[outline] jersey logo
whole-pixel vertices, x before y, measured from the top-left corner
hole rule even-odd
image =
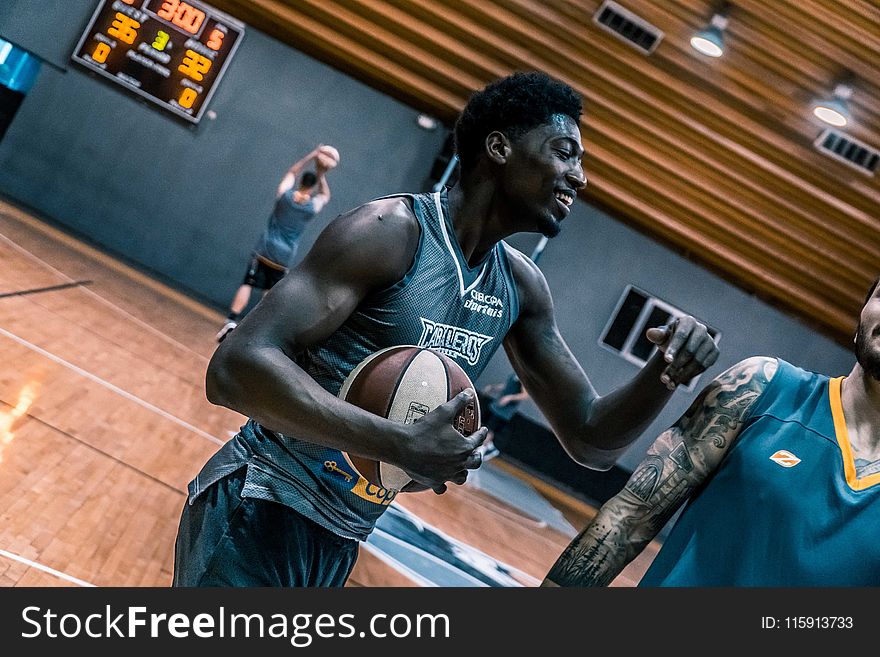
[[[779,450],[768,458],[779,465],[786,468],[794,467],[802,461],[792,453],[786,450]]]
[[[438,323],[424,318],[420,318],[423,327],[423,331],[418,343],[418,346],[437,350],[453,358],[461,358],[473,367],[479,362],[483,346],[493,339],[493,337],[466,330],[459,327]]]
[[[488,317],[498,318],[502,317],[504,313],[504,306],[502,300],[493,295],[485,294],[476,290],[470,290],[470,297],[464,303],[464,307],[469,310],[487,315]]]

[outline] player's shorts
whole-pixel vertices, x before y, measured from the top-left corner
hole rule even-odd
[[[354,566],[358,555],[358,541],[335,535],[285,505],[265,500],[240,496],[248,468],[244,466],[209,486],[190,502],[185,501],[175,548],[173,587],[327,587],[344,585]]]
[[[258,256],[254,254],[249,264],[248,269],[243,280],[243,284],[248,285],[255,288],[267,290],[274,286],[289,270]]]

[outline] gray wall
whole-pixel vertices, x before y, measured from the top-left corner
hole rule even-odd
[[[420,188],[443,141],[443,132],[427,133],[415,127],[415,111],[249,28],[210,105],[218,117],[193,129],[129,93],[68,64],[69,56],[96,4],[93,0],[6,0],[0,3],[0,34],[55,64],[45,67],[0,146],[0,191],[214,304],[225,307],[238,284],[253,243],[266,223],[276,184],[290,163],[320,141],[338,146],[343,162],[329,176],[334,198],[303,238],[306,248],[331,217],[376,195]],[[540,262],[554,294],[560,329],[601,394],[634,376],[637,367],[598,346],[598,339],[626,284],[633,284],[709,322],[722,332],[722,356],[703,381],[744,357],[756,354],[777,355],[806,368],[830,374],[847,373],[852,361],[849,352],[792,319],[582,202],[577,202],[561,236],[549,243]],[[684,412],[694,394],[678,391],[660,418],[619,463],[631,470],[655,436]],[[502,380],[511,371],[502,350],[477,384]],[[521,235],[511,242],[529,254],[538,239]],[[541,422],[539,410],[527,402],[523,412]],[[188,178],[189,168],[204,172]]]
[[[250,28],[209,105],[217,117],[193,127],[131,93],[70,63],[68,59],[96,4],[93,0],[29,0],[0,4],[0,35],[66,69],[45,65],[0,145],[0,192],[215,306],[226,308],[242,278],[252,248],[271,212],[276,186],[290,164],[321,142],[338,147],[342,163],[328,175],[333,199],[304,234],[300,257],[332,217],[373,197],[400,191],[419,191],[445,138],[443,131],[427,132],[416,126],[416,111]],[[38,4],[47,23],[39,30],[32,17]]]
[[[831,375],[848,374],[854,360],[850,352],[795,320],[585,203],[578,200],[564,224],[563,233],[548,242],[539,263],[547,278],[553,295],[560,331],[600,393],[608,392],[631,378],[639,368],[598,344],[599,339],[627,284],[632,284],[698,317],[721,332],[719,360],[700,380],[697,388],[734,363],[751,355],[774,355],[810,370]],[[632,471],[658,434],[677,420],[697,393],[678,390],[660,416],[640,440],[621,457],[618,465]],[[480,384],[503,380],[511,370],[505,355],[500,350],[483,374]],[[529,255],[538,241],[534,236],[516,236],[509,242]],[[520,407],[525,415],[546,425],[537,407],[529,401]]]

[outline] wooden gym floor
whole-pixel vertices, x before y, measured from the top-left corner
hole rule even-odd
[[[244,418],[235,412],[208,404],[204,394],[204,374],[223,315],[180,294],[38,220],[14,206],[0,201],[0,507],[0,586],[168,586],[171,582],[174,539],[187,484],[211,454],[237,430]],[[439,530],[527,574],[527,585],[539,582],[570,539],[473,486],[465,485],[438,497],[431,492],[398,496],[398,504]],[[415,581],[363,548],[349,586],[415,586]],[[497,458],[500,467],[534,486],[579,530],[594,512],[592,508]],[[654,545],[616,580],[615,585],[630,586],[637,582],[657,550]]]

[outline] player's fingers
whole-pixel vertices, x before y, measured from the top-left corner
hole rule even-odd
[[[471,449],[475,449],[481,445],[482,445],[488,436],[489,430],[487,426],[483,426],[469,436],[467,436]]]
[[[718,355],[718,348],[713,339],[711,337],[702,343],[695,354],[694,359],[706,369],[712,364],[713,364]]]
[[[646,332],[646,336],[649,341],[656,345],[661,345],[666,341],[670,334],[670,326],[665,325],[660,327],[655,327],[649,328]]]
[[[667,363],[673,363],[680,366],[681,362],[675,363],[679,350],[687,344],[696,323],[690,316],[684,316],[677,319],[673,325],[673,332],[666,345],[665,350],[665,359]]]
[[[676,371],[671,377],[672,381],[677,385],[687,385],[693,377],[704,371],[704,367],[701,364],[694,360],[689,363],[684,367]]]
[[[469,472],[467,470],[463,470],[459,472],[453,477],[449,480],[456,485],[463,485],[467,480]]]
[[[478,449],[475,449],[468,458],[464,466],[468,469],[477,469],[482,465],[483,459],[482,451]]]
[[[475,398],[475,391],[471,388],[467,388],[445,403],[437,407],[433,412],[439,414],[450,421],[463,410],[468,404],[473,402]]]

